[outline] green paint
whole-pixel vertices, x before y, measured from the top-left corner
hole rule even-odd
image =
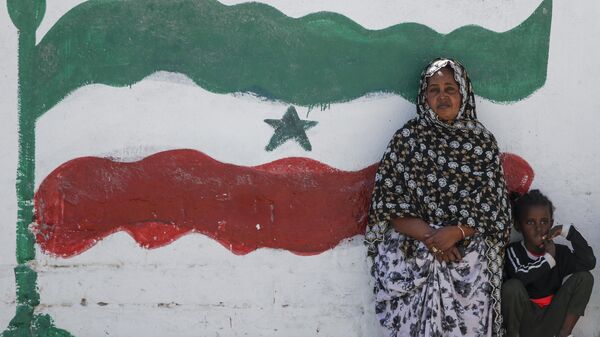
[[[282,118],[283,119],[265,119],[264,121],[275,129],[274,134],[265,148],[267,151],[271,151],[289,140],[295,140],[305,151],[311,151],[312,147],[305,131],[313,127],[319,123],[315,121],[300,120],[296,110],[293,106],[290,106]]]
[[[51,318],[47,315],[35,314],[34,310],[41,303],[37,286],[37,273],[29,267],[29,262],[35,259],[35,239],[28,227],[33,220],[34,175],[35,167],[35,143],[36,101],[35,90],[36,80],[34,71],[39,65],[36,59],[35,32],[44,15],[45,9],[45,0],[7,0],[8,12],[14,24],[19,30],[19,44],[18,48],[19,58],[18,70],[19,80],[18,94],[19,104],[18,116],[19,124],[18,137],[19,153],[16,184],[17,203],[16,246],[16,259],[18,264],[15,268],[16,294],[16,311],[15,315],[4,332],[0,333],[0,337],[22,337],[26,336],[47,337],[63,337],[72,336],[68,332],[54,327]]]
[[[20,265],[15,268],[15,273],[17,284],[17,307],[15,317],[10,321],[9,325],[5,331],[0,333],[0,337],[68,337],[72,335],[66,331],[55,327],[50,316],[41,314],[34,314],[34,309],[39,303],[39,295],[36,288],[37,278],[37,273],[26,265]]]
[[[28,306],[33,307],[37,306],[39,303],[39,295],[36,290],[37,273],[28,266],[26,265],[20,265],[14,268],[17,287],[17,303]]]
[[[34,32],[41,22],[45,12],[46,6],[45,1],[12,0],[7,0],[7,6],[9,14],[13,23],[19,30],[25,31],[29,31],[33,28]]]
[[[33,111],[35,99],[33,86],[35,81],[32,76],[34,43],[35,39],[35,32],[20,30],[19,35],[19,112],[18,149],[19,159],[17,171],[16,187],[18,211],[17,218],[17,248],[16,255],[18,264],[22,264],[35,258],[34,244],[34,238],[28,227],[33,220],[34,171],[35,167],[35,115]]]
[[[531,16],[514,29],[499,34],[476,26],[465,26],[447,34],[440,34],[421,24],[405,23],[380,30],[368,30],[340,14],[322,12],[294,19],[269,6],[253,2],[228,7],[215,0],[91,0],[76,7],[63,16],[36,47],[36,95],[39,99],[36,112],[39,117],[73,90],[90,83],[101,83],[116,86],[130,85],[159,70],[183,73],[207,90],[218,93],[252,92],[265,97],[304,106],[312,106],[351,100],[372,92],[392,92],[414,101],[420,71],[427,62],[440,55],[456,58],[462,61],[469,71],[477,93],[491,100],[505,102],[523,99],[545,84],[551,19],[552,0],[544,0]]]

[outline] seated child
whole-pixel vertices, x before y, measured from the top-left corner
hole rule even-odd
[[[553,227],[553,206],[551,201],[538,190],[532,190],[515,201],[514,208],[515,227],[523,236],[523,241],[511,243],[507,248],[505,256],[505,281],[502,288],[502,311],[508,336],[535,337],[570,336],[579,317],[584,315],[584,311],[589,300],[593,284],[593,277],[589,271],[595,267],[596,260],[591,247],[575,227],[570,225],[560,225]],[[560,234],[572,243],[573,252],[567,246],[553,243],[553,239]],[[563,279],[569,275],[568,279],[563,284]]]

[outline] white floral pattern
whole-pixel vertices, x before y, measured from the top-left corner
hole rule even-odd
[[[376,316],[386,331],[386,336],[394,337],[407,336],[454,336],[466,336],[481,337],[490,335],[490,320],[482,319],[490,316],[490,289],[486,272],[485,243],[479,238],[474,239],[465,250],[463,259],[456,263],[438,262],[422,242],[417,245],[413,258],[407,258],[400,248],[407,238],[393,230],[385,233],[383,242],[378,246],[378,253],[375,258]]]

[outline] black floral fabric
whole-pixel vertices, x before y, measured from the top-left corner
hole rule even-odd
[[[403,292],[396,293],[395,300],[386,284],[403,278],[402,271],[392,275],[381,271],[388,268],[382,258],[397,264],[404,264],[409,268],[428,268],[423,265],[414,265],[419,258],[419,254],[430,254],[430,260],[435,260],[421,243],[411,238],[404,237],[391,228],[389,220],[399,217],[418,217],[435,227],[461,224],[474,228],[477,234],[470,240],[465,240],[460,243],[465,251],[474,250],[482,260],[472,258],[472,264],[476,261],[486,268],[463,268],[462,272],[469,274],[475,270],[481,283],[473,286],[483,289],[478,294],[486,294],[490,301],[481,299],[481,304],[490,308],[479,308],[485,316],[478,318],[490,317],[492,323],[486,326],[487,331],[469,332],[468,336],[502,336],[502,319],[500,313],[500,295],[503,247],[507,244],[511,221],[509,202],[501,165],[498,146],[494,137],[477,119],[474,96],[469,78],[463,66],[456,61],[448,59],[437,59],[425,68],[422,74],[417,104],[417,117],[411,120],[395,133],[385,152],[376,175],[365,240],[372,265],[371,272],[375,279],[376,298],[389,298],[390,303],[396,303],[395,307],[403,307],[412,318],[422,312],[406,305]],[[439,120],[438,116],[428,105],[426,100],[427,78],[445,66],[452,68],[462,96],[462,103],[457,118],[449,123]],[[434,262],[427,271],[427,277],[432,278],[437,274],[449,276],[444,282],[424,283],[429,291],[414,286],[414,282],[407,281],[401,287],[410,288],[410,303],[414,306],[416,296],[426,303],[423,297],[434,296],[442,290],[442,284],[454,284],[453,264]],[[424,330],[415,326],[407,336],[455,336],[457,331],[462,331],[460,315],[449,315],[449,320],[443,320]],[[381,322],[395,321],[390,331],[402,331],[411,319],[406,317],[396,319],[391,309],[389,318]],[[455,285],[450,293],[458,295],[465,286]],[[393,242],[389,240],[390,233],[402,237]],[[463,312],[468,309],[457,305],[456,312]],[[385,303],[378,301],[377,308],[383,308]],[[379,256],[382,250],[386,252],[385,257]],[[406,334],[390,334],[390,336],[403,336]],[[426,315],[440,315],[438,311]],[[379,296],[382,291],[387,293],[384,297]],[[394,259],[389,252],[398,255]],[[417,321],[428,318],[420,316]]]

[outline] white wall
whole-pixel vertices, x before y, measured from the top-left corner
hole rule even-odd
[[[80,336],[380,336],[374,316],[364,250],[359,236],[343,242],[336,248],[316,256],[300,257],[285,251],[264,249],[238,257],[211,239],[196,234],[183,237],[171,245],[153,250],[140,249],[128,235],[119,232],[78,256],[69,259],[53,258],[38,251],[39,284],[42,301],[39,311],[51,314],[58,326]],[[287,105],[259,101],[254,98],[212,94],[189,84],[183,76],[160,73],[127,89],[95,85],[78,90],[38,121],[36,185],[59,164],[82,155],[110,155],[129,161],[163,149],[186,147],[196,148],[218,159],[251,166],[287,156],[307,156],[346,170],[358,169],[378,160],[384,147],[393,131],[413,114],[414,107],[399,96],[379,95],[310,112],[310,119],[319,121],[321,128],[314,128],[309,134],[314,150],[308,154],[291,142],[272,152],[250,152],[253,144],[262,149],[272,130],[261,120],[278,117]],[[494,132],[503,150],[519,154],[531,164],[536,174],[533,186],[546,192],[557,205],[556,221],[575,223],[600,256],[600,155],[600,102],[598,93],[600,69],[595,63],[600,57],[600,23],[600,5],[592,1],[573,3],[554,1],[547,84],[524,101],[504,105],[478,99],[479,118]],[[405,21],[421,22],[443,33],[467,24],[478,24],[498,32],[517,26],[536,8],[540,1],[505,0],[501,2],[461,0],[441,4],[436,1],[368,1],[308,1],[268,1],[292,17],[326,9],[339,12],[374,30]],[[0,220],[0,330],[7,325],[14,312],[14,285],[16,197],[14,185],[17,161],[17,69],[17,36],[1,1],[0,22]],[[600,335],[600,286],[596,286],[586,316],[579,322],[575,333],[581,336]],[[80,1],[49,0],[38,39],[57,19]],[[256,124],[245,131],[225,134],[223,140],[210,136],[216,126],[235,122]],[[252,114],[194,114],[196,110],[211,107],[224,110],[237,103]],[[180,118],[164,120],[165,108],[179,113]],[[132,130],[127,122],[138,121],[143,114],[144,122]],[[600,280],[600,268],[593,273]],[[63,134],[54,130],[77,131]],[[343,126],[333,121],[343,119]]]

